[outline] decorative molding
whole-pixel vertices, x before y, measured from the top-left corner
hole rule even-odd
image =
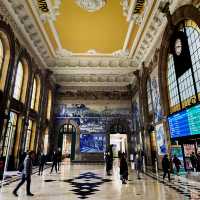
[[[131,96],[128,91],[87,91],[79,90],[75,90],[73,91],[58,91],[59,97],[59,98],[63,98],[62,97],[66,100],[68,99],[73,100],[81,99],[88,100],[128,100],[132,97]]]
[[[50,11],[46,12],[42,12],[41,8],[40,10],[36,3],[35,4],[36,7],[40,16],[41,20],[45,22],[46,21],[48,20],[55,21],[58,15],[59,17],[60,13],[61,12],[59,12],[61,4],[61,0],[54,0],[53,4],[52,6],[51,0],[46,0],[46,5],[47,3],[48,9]],[[34,0],[36,1],[38,0]]]
[[[3,20],[11,26],[16,37],[17,37],[23,47],[24,46],[28,50],[30,55],[35,58],[35,60],[37,63],[38,67],[42,67],[47,68],[46,61],[45,63],[44,59],[48,60],[50,58],[50,54],[47,48],[43,48],[44,42],[43,42],[38,30],[36,29],[35,28],[33,20],[29,16],[25,7],[25,3],[22,1],[13,1],[15,0],[4,1],[0,0],[0,12],[3,16]]]
[[[56,52],[56,56],[59,60],[59,58],[64,58],[72,56],[72,52],[69,51],[65,49],[57,49]]]
[[[97,11],[101,9],[105,6],[106,2],[106,0],[75,0],[76,4],[83,9],[88,11],[89,12],[93,12]]]
[[[112,53],[113,56],[116,57],[128,57],[129,53],[128,49],[122,50],[124,49],[119,49],[121,50],[118,50]]]
[[[120,3],[120,4],[123,8],[123,15],[127,17],[129,8],[129,4],[128,0],[121,0]]]

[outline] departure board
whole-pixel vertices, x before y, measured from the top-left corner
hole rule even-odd
[[[182,111],[169,116],[168,119],[168,120],[170,131],[171,138],[177,138],[194,135],[200,134],[200,105],[197,105],[193,107]]]

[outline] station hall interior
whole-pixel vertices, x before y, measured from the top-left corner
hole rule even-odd
[[[0,0],[0,200],[29,199],[45,200],[78,199],[106,199],[127,200],[133,199],[148,200],[195,200],[200,199],[200,0]],[[30,183],[30,188],[22,186],[19,190],[15,188],[24,177],[25,185]],[[44,172],[40,174],[42,155],[44,159]],[[128,168],[124,174],[122,167],[124,161]],[[30,160],[31,166],[27,173],[27,158]],[[31,172],[29,180],[25,174]]]

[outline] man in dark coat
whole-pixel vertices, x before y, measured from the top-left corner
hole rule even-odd
[[[181,162],[177,157],[178,156],[174,155],[173,162],[176,168],[177,175],[179,175],[179,173]]]
[[[143,158],[141,152],[138,152],[136,155],[136,164],[137,178],[140,179],[141,179],[140,174],[142,172],[143,166]]]
[[[192,152],[192,154],[190,156],[190,160],[192,165],[193,171],[196,171],[197,165],[197,158],[194,152]]]
[[[13,194],[16,196],[18,196],[17,192],[18,190],[25,182],[26,180],[27,184],[26,191],[28,196],[33,196],[33,195],[30,191],[31,178],[32,172],[32,162],[34,158],[34,153],[35,152],[31,151],[29,152],[28,152],[23,164],[24,165],[22,173],[22,178],[20,182],[18,183],[17,187],[13,190]]]
[[[106,152],[105,158],[106,164],[106,171],[108,176],[111,175],[112,165],[112,159],[109,152]]]
[[[54,166],[55,168],[56,173],[57,173],[57,169],[58,159],[57,152],[55,151],[53,152],[52,161],[52,166],[50,174],[51,173],[52,173]]]
[[[163,174],[163,182],[165,178],[168,173],[168,179],[170,182],[170,163],[167,153],[163,158],[162,162]]]
[[[125,156],[125,154],[123,154],[121,155],[120,164],[120,175],[122,182],[122,184],[126,184],[126,182],[128,179],[128,166]]]
[[[39,160],[39,174],[37,175],[42,175],[43,173],[44,166],[46,162],[46,156],[43,154],[45,153],[41,153]]]

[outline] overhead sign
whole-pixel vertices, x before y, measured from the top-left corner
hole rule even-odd
[[[49,12],[49,10],[48,6],[46,2],[46,0],[37,0],[39,9],[43,12]]]
[[[145,0],[137,0],[136,5],[134,10],[134,14],[142,13],[141,12],[144,6]]]
[[[174,114],[168,117],[169,126],[170,130],[171,138],[178,138],[186,136],[200,135],[200,106],[198,103],[198,105]]]

